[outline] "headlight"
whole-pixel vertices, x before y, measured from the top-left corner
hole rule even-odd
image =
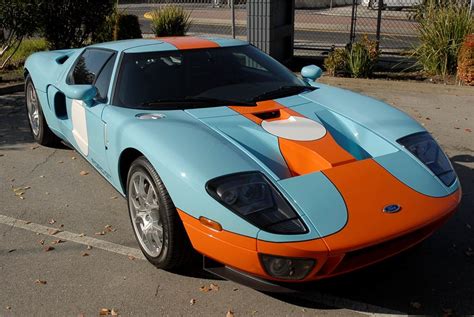
[[[245,172],[220,177],[210,180],[205,187],[210,195],[226,207],[249,222],[253,224],[259,228],[268,232],[282,234],[299,234],[306,233],[307,229],[302,221],[290,205],[272,184],[266,179],[264,175],[258,172]]]
[[[450,162],[446,155],[428,132],[423,132],[410,135],[397,140],[397,142],[404,146],[409,151],[414,155],[430,169],[446,186],[450,186],[456,179],[456,175]]]

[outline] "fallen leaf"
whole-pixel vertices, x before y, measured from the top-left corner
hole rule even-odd
[[[55,248],[51,246],[46,246],[42,249],[46,252],[48,252],[54,250]]]
[[[35,284],[39,284],[44,285],[48,283],[46,282],[48,281],[44,280],[37,279],[36,281],[35,279]]]
[[[59,227],[62,228],[64,227],[64,224],[60,224]]]
[[[11,249],[7,251],[9,252],[7,253],[11,253],[17,250],[15,249]]]
[[[89,174],[89,172],[85,171],[81,171],[80,174],[81,176],[85,176]]]
[[[22,191],[16,191],[15,194],[16,196],[20,196],[24,194],[24,192]]]
[[[454,127],[454,129],[459,130],[461,128],[459,127]]]
[[[106,308],[102,308],[99,313],[100,316],[105,316],[110,315],[111,310]]]
[[[18,197],[22,200],[26,199],[22,196],[20,196]]]
[[[239,289],[235,287],[234,286],[233,291],[238,291]]]
[[[62,231],[58,229],[50,228],[52,229],[48,229],[48,234],[50,235],[54,235]]]
[[[469,128],[466,128],[465,131],[470,133],[473,131]]]
[[[113,196],[109,198],[113,200],[119,198],[117,196]]]
[[[31,146],[30,149],[33,150],[34,150],[40,146],[36,145],[33,145],[35,146]]]
[[[82,252],[81,255],[82,256],[84,257],[89,256],[89,253],[85,252]]]
[[[203,292],[209,292],[210,288],[209,290],[209,287],[208,287],[204,285],[200,287],[200,291]]]
[[[49,224],[53,224],[57,221],[56,220],[52,218],[48,221]]]
[[[426,116],[426,120],[431,120],[431,118],[427,117]]]
[[[422,305],[420,304],[422,303],[416,302],[411,302],[410,305],[412,307],[415,309],[420,309]]]
[[[134,256],[130,255],[128,257],[129,260],[135,260],[136,258]]]
[[[103,231],[99,232],[96,232],[95,235],[105,235],[105,232]]]
[[[118,316],[118,312],[113,309],[112,309],[110,313],[112,317],[113,316]]]
[[[57,244],[65,242],[64,240],[58,239],[53,241],[52,240],[51,244]]]
[[[30,221],[25,221],[25,224],[30,224],[32,222]]]
[[[226,317],[234,317],[234,315],[233,311],[229,309],[226,314]]]
[[[211,283],[209,287],[210,287],[210,289],[214,291],[218,291],[219,290],[219,286],[215,284]]]
[[[46,240],[42,239],[38,241],[40,242],[39,243],[42,245],[44,245],[45,241]]]
[[[38,176],[41,178],[42,178],[46,177],[43,175]]]
[[[87,248],[87,250],[91,250],[92,248],[92,246],[88,245]]]
[[[60,164],[63,164],[65,162],[61,160],[57,162]]]
[[[24,186],[23,189],[26,190],[30,189],[32,187],[28,186]]]
[[[5,310],[11,310],[11,308],[13,307],[9,306],[4,307],[7,309]]]
[[[76,160],[76,157],[74,156],[71,157],[72,160]]]
[[[79,234],[79,237],[82,237],[87,236],[83,233]]]
[[[194,305],[196,303],[196,299],[191,299],[190,301],[190,305]]]
[[[104,228],[104,231],[110,232],[114,232],[117,230],[115,229],[110,225],[106,225]]]

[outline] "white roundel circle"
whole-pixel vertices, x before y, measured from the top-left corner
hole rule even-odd
[[[327,131],[325,127],[321,124],[315,121],[302,117],[290,116],[289,118],[284,120],[268,121],[263,121],[261,125],[263,129],[269,133],[279,137],[291,140],[300,141],[310,141],[317,140],[325,136]]]

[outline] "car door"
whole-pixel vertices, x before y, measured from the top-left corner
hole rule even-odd
[[[106,125],[101,118],[103,110],[109,103],[108,93],[112,74],[114,68],[117,55],[115,51],[96,48],[87,48],[79,57],[67,76],[66,81],[66,85],[94,85],[97,89],[97,96],[91,101],[87,102],[80,100],[70,98],[66,96],[66,107],[68,112],[68,116],[67,120],[62,120],[62,132],[81,154],[89,160],[106,178],[110,177],[108,164],[106,158],[106,146],[105,142],[106,134]]]

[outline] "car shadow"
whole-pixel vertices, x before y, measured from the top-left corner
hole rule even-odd
[[[453,165],[461,181],[463,192],[462,201],[458,210],[439,231],[419,245],[390,259],[364,269],[335,278],[297,285],[292,288],[297,292],[293,294],[270,294],[268,295],[285,302],[310,308],[325,308],[328,302],[334,301],[337,308],[344,308],[372,313],[395,313],[431,315],[470,315],[474,314],[474,192],[474,170],[462,163],[474,163],[474,156],[467,154],[451,157]],[[318,307],[318,301],[325,303]]]

